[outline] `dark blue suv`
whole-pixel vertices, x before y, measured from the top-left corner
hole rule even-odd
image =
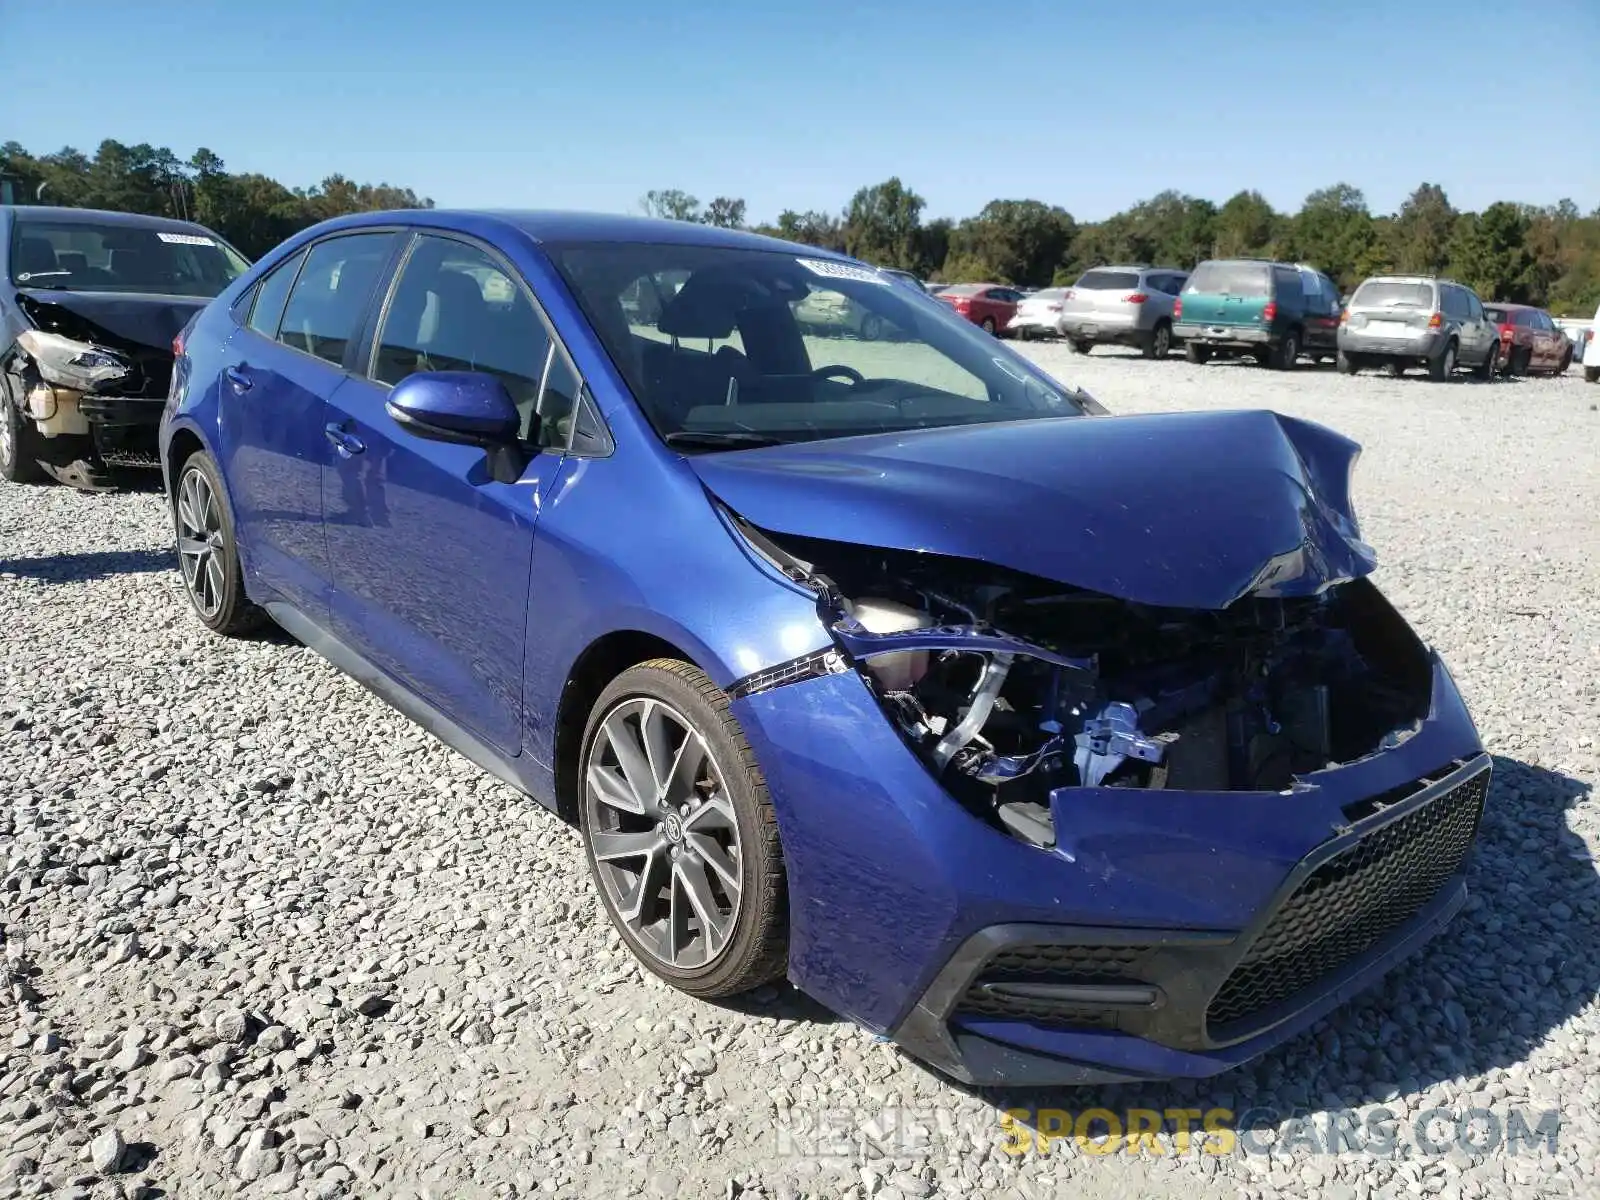
[[[217,633],[242,634],[270,617],[478,763],[578,824],[603,907],[641,962],[689,994],[720,997],[781,977],[959,1079],[1037,1084],[1216,1073],[1285,1039],[1422,945],[1461,907],[1489,766],[1449,674],[1375,588],[1349,495],[1356,446],[1322,427],[1263,411],[1115,417],[953,314],[867,265],[825,252],[707,226],[614,217],[426,212],[341,218],[283,244],[208,307],[183,335],[160,441],[185,584],[196,613]],[[810,337],[795,310],[845,302],[875,316],[888,337]]]

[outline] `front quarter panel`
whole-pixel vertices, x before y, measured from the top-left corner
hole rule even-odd
[[[548,769],[554,760],[554,726],[564,685],[584,650],[606,634],[636,630],[673,644],[723,688],[746,675],[831,645],[812,594],[762,565],[726,525],[700,483],[679,457],[620,441],[616,454],[606,458],[569,460],[545,501],[536,538],[530,598],[526,682],[527,742],[533,758]]]

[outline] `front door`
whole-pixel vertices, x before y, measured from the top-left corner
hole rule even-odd
[[[334,586],[330,599],[334,632],[387,675],[504,753],[516,754],[521,744],[522,673],[534,530],[541,498],[562,463],[559,453],[541,453],[535,416],[553,342],[514,268],[474,244],[428,234],[417,238],[395,281],[366,377],[353,379],[333,397],[328,418],[337,442],[324,474],[323,501]],[[523,413],[531,464],[516,483],[490,480],[483,449],[422,439],[401,429],[384,408],[390,387],[415,371],[484,370],[499,376]]]
[[[357,329],[375,281],[394,246],[394,233],[372,233],[338,237],[319,242],[274,270],[258,286],[246,324],[228,342],[219,440],[237,526],[245,533],[242,560],[254,578],[315,621],[325,622],[330,574],[322,521],[322,472],[330,451],[324,430],[326,400],[348,379],[343,364],[346,348]]]

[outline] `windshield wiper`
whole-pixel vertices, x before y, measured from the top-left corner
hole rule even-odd
[[[753,448],[774,446],[784,444],[784,439],[752,432],[738,431],[677,431],[666,435],[665,440],[669,446],[699,448]]]

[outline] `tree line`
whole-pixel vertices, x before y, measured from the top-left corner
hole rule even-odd
[[[1600,207],[1584,215],[1570,199],[1544,208],[1501,200],[1477,212],[1457,210],[1440,184],[1422,183],[1393,214],[1373,214],[1361,190],[1343,182],[1311,193],[1295,213],[1277,211],[1258,191],[1243,190],[1221,204],[1168,190],[1099,222],[1078,222],[1066,208],[1036,200],[993,200],[973,217],[925,219],[926,201],[897,177],[859,189],[839,212],[783,210],[772,223],[751,223],[743,198],[719,196],[706,203],[679,189],[649,191],[640,202],[647,214],[766,233],[945,281],[986,281],[1030,286],[1069,283],[1088,267],[1114,262],[1141,262],[1187,268],[1208,257],[1249,256],[1312,263],[1349,291],[1368,275],[1392,271],[1446,274],[1471,286],[1487,299],[1538,304],[1564,315],[1589,316],[1600,302]],[[319,220],[360,211],[433,206],[409,188],[356,183],[337,173],[310,188],[293,188],[260,173],[229,173],[220,157],[204,147],[183,160],[167,148],[107,141],[91,157],[71,147],[36,157],[15,141],[0,145],[0,171],[21,202],[133,211],[195,220],[215,230],[252,258]]]
[[[71,147],[37,157],[12,140],[0,146],[0,175],[10,182],[18,202],[127,211],[192,220],[209,227],[252,259],[260,256],[287,237],[324,219],[361,211],[433,207],[433,202],[406,188],[356,183],[336,173],[311,188],[293,188],[260,173],[229,173],[221,157],[203,147],[184,161],[167,148],[141,144],[130,146],[109,139],[102,142],[92,158]]]
[[[754,225],[755,231],[838,251],[944,282],[979,281],[1035,286],[1071,283],[1084,269],[1109,263],[1145,263],[1189,269],[1207,257],[1259,257],[1315,264],[1349,292],[1370,275],[1393,272],[1447,275],[1473,287],[1484,299],[1536,304],[1563,315],[1590,316],[1600,304],[1600,207],[1584,215],[1570,199],[1544,207],[1501,201],[1476,212],[1458,210],[1438,183],[1422,183],[1393,214],[1373,214],[1361,190],[1344,182],[1310,193],[1296,213],[1278,211],[1256,190],[1241,191],[1221,204],[1168,190],[1099,222],[1079,222],[1064,208],[1035,200],[994,200],[966,219],[923,219],[926,201],[897,178],[859,189],[841,212],[784,210],[774,223]],[[702,208],[693,196],[677,190],[648,192],[640,204],[650,214],[744,227],[745,201],[721,197]]]

